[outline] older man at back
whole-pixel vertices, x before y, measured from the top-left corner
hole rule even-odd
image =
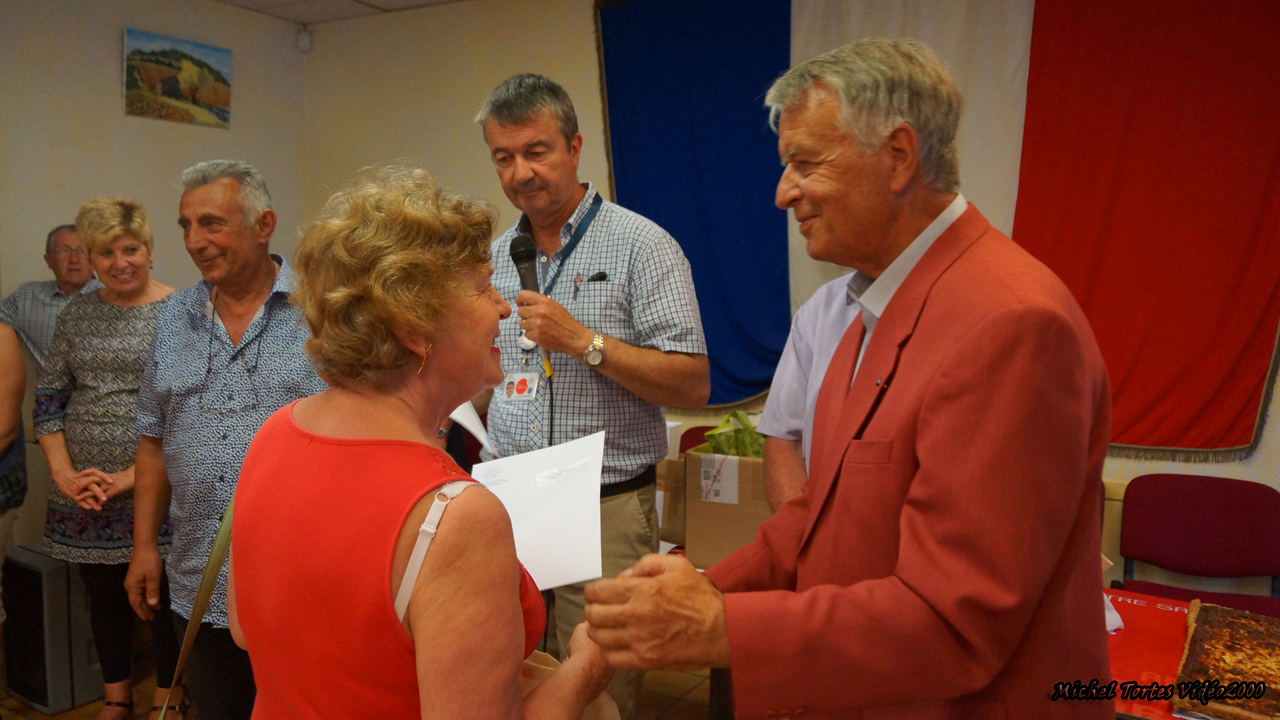
[[[861,308],[833,355],[816,402],[810,480],[803,493],[761,526],[757,540],[700,575],[682,559],[648,556],[626,576],[588,587],[590,633],[616,667],[695,665],[731,668],[737,717],[1052,719],[1114,718],[1109,700],[1051,701],[1055,683],[1110,679],[1099,570],[1101,474],[1109,439],[1110,400],[1107,374],[1089,324],[1067,288],[1051,272],[992,226],[960,193],[955,137],[960,115],[960,92],[928,48],[911,40],[866,39],[790,69],[766,95],[779,126],[779,151],[784,167],[775,200],[794,211],[811,257],[855,268],[850,288]]]
[[[0,321],[13,329],[37,363],[37,370],[42,369],[58,316],[76,294],[93,292],[102,287],[95,278],[87,256],[81,247],[74,225],[60,225],[49,232],[46,238],[44,261],[54,275],[55,280],[26,282],[21,285],[0,303]]]
[[[25,282],[0,303],[0,558],[8,547],[27,488],[24,441],[20,411],[26,387],[26,369],[21,349],[24,345],[36,364],[36,375],[42,369],[58,316],[76,294],[93,292],[102,286],[95,278],[73,225],[60,225],[49,232],[46,238],[44,261],[54,274],[55,280]],[[0,605],[0,625],[5,621],[5,611]]]
[[[299,311],[289,302],[293,274],[282,257],[270,254],[268,246],[277,222],[261,172],[244,162],[218,160],[200,163],[183,172],[179,219],[186,249],[204,279],[196,285],[172,294],[158,320],[152,356],[141,383],[137,427],[141,435],[135,469],[135,543],[126,587],[135,610],[145,619],[161,606],[166,568],[178,634],[185,633],[204,567],[223,514],[233,494],[247,447],[264,420],[281,406],[324,389],[302,348],[309,335]],[[248,720],[256,691],[248,655],[231,639],[226,611],[226,568],[224,564],[187,665],[186,681],[204,719]],[[158,530],[170,506],[175,512],[173,545],[164,563],[155,544]]]

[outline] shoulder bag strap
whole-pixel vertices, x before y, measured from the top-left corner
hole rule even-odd
[[[164,720],[171,701],[173,689],[178,686],[185,663],[190,653],[226,556],[231,537],[232,513],[234,502],[234,494],[224,513],[208,559],[192,609],[192,613],[187,625],[169,693],[166,697],[158,719]]]

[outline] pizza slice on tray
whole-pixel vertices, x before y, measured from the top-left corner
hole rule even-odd
[[[1211,720],[1269,720],[1280,717],[1280,618],[1269,617],[1193,600],[1189,606],[1187,643],[1179,667],[1173,705],[1175,717]]]

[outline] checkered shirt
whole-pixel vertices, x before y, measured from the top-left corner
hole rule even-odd
[[[153,349],[140,384],[136,428],[142,435],[163,439],[163,460],[172,492],[169,513],[174,532],[167,563],[173,609],[188,620],[222,515],[233,496],[242,462],[253,437],[266,419],[282,406],[325,389],[302,347],[310,335],[300,311],[288,301],[294,274],[280,256],[272,256],[281,266],[275,284],[261,311],[247,327],[238,346],[233,346],[225,330],[215,320],[209,302],[211,286],[203,282],[172,294],[159,315]],[[227,628],[225,560],[203,621]],[[288,498],[281,498],[281,512],[288,512]]]
[[[39,372],[43,370],[48,349],[54,333],[57,317],[73,298],[60,290],[55,280],[36,282],[28,282],[19,286],[17,290],[0,303],[0,321],[10,326],[22,341],[37,363]],[[98,291],[102,286],[96,278],[91,278],[79,292],[83,294]]]
[[[632,345],[663,351],[705,355],[707,351],[689,265],[676,241],[652,221],[605,200],[589,228],[566,262],[562,250],[550,256],[538,250],[539,285],[543,288],[563,262],[564,267],[549,295],[578,321],[596,332]],[[663,409],[647,402],[585,364],[581,352],[570,355],[551,352],[554,371],[554,444],[558,444],[601,431],[606,431],[602,485],[628,481],[667,455],[667,437]],[[496,391],[488,413],[488,429],[496,451],[504,457],[550,446],[547,388],[538,351],[524,352],[518,348],[518,315],[514,313],[500,324],[499,342],[504,373],[532,372],[542,376],[533,401],[511,402]],[[529,222],[522,216],[520,222],[492,243],[493,286],[512,307],[522,286],[510,255],[510,244],[521,224]],[[564,246],[598,194],[589,183],[584,198],[559,235]],[[607,281],[586,280],[599,272],[607,273]]]

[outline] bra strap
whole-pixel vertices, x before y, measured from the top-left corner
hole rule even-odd
[[[418,536],[414,546],[395,599],[395,609],[398,619],[402,621],[407,611],[411,595],[429,546],[436,532],[438,524],[447,504],[468,487],[478,484],[473,481],[452,481],[435,490],[435,500],[418,532]]]

